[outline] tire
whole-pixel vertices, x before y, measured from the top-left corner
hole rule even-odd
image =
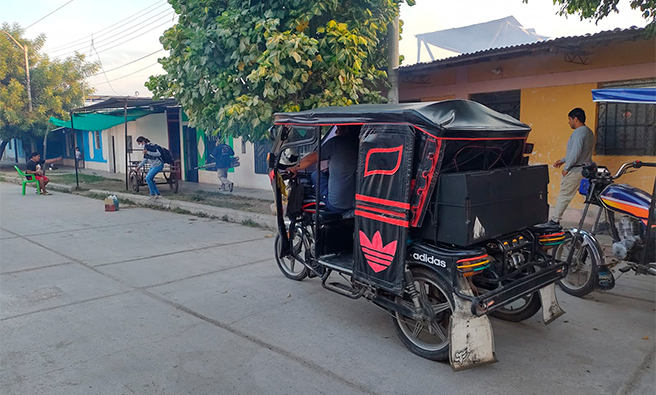
[[[306,278],[309,273],[309,269],[295,259],[290,257],[283,258],[279,258],[279,253],[281,250],[282,244],[282,240],[279,234],[275,237],[274,246],[274,251],[276,262],[283,275],[292,280],[296,281],[300,281]],[[296,234],[293,248],[296,250],[298,247],[298,252],[302,252],[303,245],[302,236]]]
[[[535,292],[514,302],[508,306],[502,308],[491,313],[489,315],[502,320],[512,322],[520,322],[530,318],[539,312],[542,306],[540,301],[539,292]],[[522,305],[517,306],[517,304],[523,302]]]
[[[595,289],[599,262],[597,261],[590,245],[585,245],[577,244],[571,265],[569,269],[566,277],[558,281],[558,284],[563,291],[568,294],[579,297],[587,295]],[[562,261],[566,261],[572,244],[576,238],[571,237],[558,247],[555,253],[555,258]]]
[[[130,175],[130,185],[132,189],[135,193],[138,193],[139,192],[140,184],[138,175],[134,172],[133,171]]]
[[[176,174],[172,172],[171,171],[169,179],[169,183],[171,190],[175,193],[179,192],[178,191],[179,186],[177,174]]]
[[[429,323],[422,323],[403,316],[399,312],[394,312],[391,318],[396,334],[407,348],[415,354],[424,358],[435,361],[445,361],[449,359],[449,332],[450,318],[454,308],[453,294],[451,286],[444,281],[439,275],[429,269],[421,267],[410,267],[416,286],[423,287],[431,304],[439,309],[444,309],[433,316],[433,325],[438,325],[441,329],[441,335],[433,334],[427,330]],[[404,298],[397,297],[397,303],[402,303],[413,306],[408,294],[404,292]],[[421,327],[416,337],[413,333],[419,323]]]

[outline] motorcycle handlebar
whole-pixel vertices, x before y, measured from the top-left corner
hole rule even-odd
[[[656,163],[638,161],[634,161],[632,162],[628,162],[623,164],[617,172],[617,173],[611,178],[616,179],[620,177],[630,168],[634,168],[638,169],[644,166],[645,167],[656,167]]]

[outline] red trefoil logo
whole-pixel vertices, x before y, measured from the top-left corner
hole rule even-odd
[[[370,241],[364,232],[359,231],[360,244],[367,263],[376,273],[380,272],[388,268],[393,261],[396,251],[397,241],[393,241],[384,246],[382,240],[381,236],[378,230]]]

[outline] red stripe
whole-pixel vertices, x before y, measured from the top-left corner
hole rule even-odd
[[[391,261],[388,261],[376,258],[367,254],[364,254],[365,258],[370,261],[381,264],[387,267],[388,266],[391,264]]]
[[[394,257],[393,255],[389,255],[378,251],[373,250],[369,248],[362,246],[362,249],[365,254],[370,254],[379,257],[379,258],[391,261]]]
[[[564,235],[564,232],[558,232],[560,233],[556,233],[545,235],[541,235],[540,238],[549,238],[553,236],[560,236]]]
[[[400,220],[392,219],[375,214],[370,213],[358,210],[355,210],[355,215],[358,216],[378,221],[401,227],[408,227],[408,221],[404,221]]]
[[[368,206],[358,203],[356,207],[360,209],[376,212],[393,216],[401,218],[405,218],[406,214],[404,213],[399,213],[382,209]]]
[[[430,170],[427,177],[425,187],[421,189],[421,194],[418,189],[417,193],[420,193],[420,200],[417,207],[413,207],[413,215],[412,219],[411,226],[416,227],[418,223],[424,208],[428,194],[427,192],[431,185],[434,176],[436,171],[436,167],[439,161],[441,150],[442,141],[436,141],[436,151],[434,155]]]
[[[410,203],[405,203],[379,198],[364,195],[356,194],[356,200],[360,200],[364,202],[380,204],[386,206],[401,208],[406,210],[410,208]]]
[[[457,263],[464,262],[472,261],[484,258],[488,256],[489,255],[485,254],[480,256],[471,258],[463,259],[458,260]]]

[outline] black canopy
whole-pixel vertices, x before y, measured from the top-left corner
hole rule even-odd
[[[300,124],[304,125],[386,123],[407,123],[421,127],[425,127],[436,133],[440,137],[451,135],[459,137],[465,137],[471,133],[478,136],[482,134],[502,137],[522,135],[526,136],[530,130],[529,126],[507,115],[499,113],[479,103],[467,100],[446,100],[448,101],[395,104],[368,104],[343,107],[325,107],[293,113],[278,113],[274,115],[276,124]]]

